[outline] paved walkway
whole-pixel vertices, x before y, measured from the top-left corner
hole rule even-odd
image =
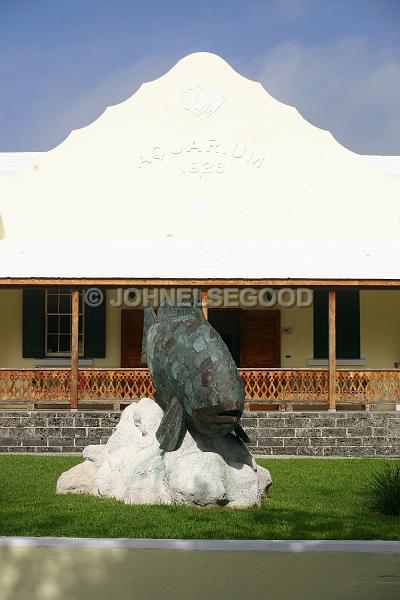
[[[0,538],[0,600],[111,600],[225,600],[361,600],[398,600],[400,596],[400,542],[306,541],[245,541],[86,539],[54,538]]]

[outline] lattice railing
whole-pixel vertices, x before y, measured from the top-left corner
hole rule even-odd
[[[328,369],[240,369],[240,373],[245,383],[245,390],[246,400],[259,402],[300,403],[319,404],[328,402]],[[391,369],[373,370],[361,370],[339,369],[336,376],[336,402],[346,404],[359,404],[364,405],[373,404],[400,403],[400,371]]]
[[[348,403],[372,404],[393,403],[400,403],[400,370],[360,370],[358,371],[341,369],[337,371],[337,402]]]
[[[0,402],[48,403],[69,401],[70,381],[70,373],[69,369],[63,369],[59,370],[53,369],[18,369],[12,370],[0,369]]]
[[[80,369],[78,381],[78,397],[81,402],[97,400],[101,402],[128,402],[137,400],[143,397],[154,397],[154,388],[150,374],[148,369]]]
[[[246,401],[260,403],[295,404],[303,403],[320,405],[328,402],[328,369],[238,369],[244,383]],[[142,369],[79,369],[78,382],[78,396],[80,405],[90,402],[105,403],[129,403],[145,396],[154,397],[154,389],[149,370]],[[70,369],[0,369],[0,403],[24,402],[31,404],[64,403],[68,404],[70,400]],[[400,370],[357,370],[339,369],[337,373],[337,403],[369,405],[371,404],[400,403]]]
[[[324,369],[239,369],[240,374],[244,382],[246,400],[260,402],[264,401],[282,403],[323,403],[328,401],[328,370]]]

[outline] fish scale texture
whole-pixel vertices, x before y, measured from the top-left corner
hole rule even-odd
[[[243,383],[238,373],[236,365],[223,339],[205,318],[201,309],[195,305],[183,307],[164,304],[158,309],[157,316],[151,307],[145,307],[143,348],[156,390],[155,400],[166,413],[157,436],[163,449],[169,451],[174,450],[181,431],[188,426],[200,433],[218,437],[233,431],[240,437],[246,440],[246,436],[240,426],[239,420],[244,408],[244,396]],[[182,413],[170,410],[176,399],[182,407]]]
[[[85,493],[117,499],[128,504],[180,504],[196,506],[226,506],[234,508],[246,508],[260,505],[272,482],[269,471],[257,465],[250,452],[241,440],[231,434],[219,437],[211,437],[196,433],[187,432],[179,449],[167,453],[161,450],[155,435],[163,416],[163,410],[152,399],[144,398],[137,403],[130,405],[122,414],[119,424],[105,446],[88,446],[83,453],[85,461],[62,474],[57,483],[57,493]]]

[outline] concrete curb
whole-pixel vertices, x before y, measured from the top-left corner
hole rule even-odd
[[[42,547],[115,548],[150,549],[211,551],[259,551],[289,553],[316,552],[326,552],[384,554],[400,554],[400,541],[362,540],[195,540],[169,539],[87,538],[47,537],[12,537],[0,536],[0,548],[23,547]]]

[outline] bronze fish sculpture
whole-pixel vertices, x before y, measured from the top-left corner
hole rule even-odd
[[[156,389],[155,400],[164,411],[164,415],[156,434],[161,450],[172,451],[178,448],[188,428],[209,436],[222,436],[234,431],[239,438],[248,443],[249,439],[239,422],[244,408],[244,396],[243,383],[239,375],[234,361],[226,345],[219,334],[204,317],[201,308],[196,306],[174,306],[166,303],[158,308],[157,315],[152,307],[145,307],[142,353],[142,362],[147,363]]]

